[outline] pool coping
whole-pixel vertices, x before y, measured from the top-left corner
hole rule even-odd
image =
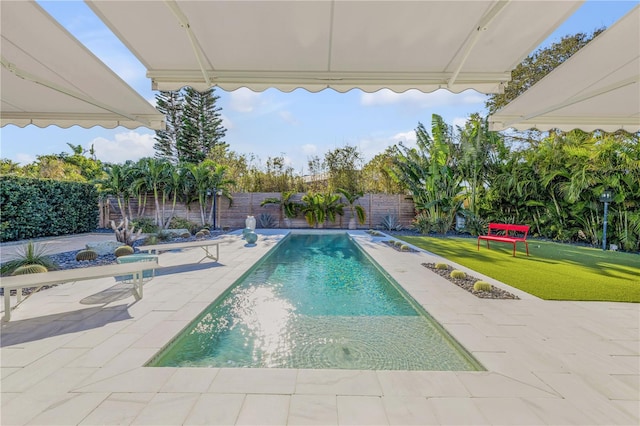
[[[223,236],[220,264],[195,264],[200,251],[164,252],[159,261],[167,269],[147,284],[144,299],[135,303],[131,296],[97,306],[78,302],[103,294],[115,286],[107,279],[63,285],[34,295],[29,302],[14,311],[13,322],[2,326],[2,347],[0,351],[2,424],[401,424],[515,424],[638,424],[640,305],[625,303],[544,301],[492,280],[487,280],[519,296],[521,300],[481,300],[420,265],[442,259],[423,250],[400,253],[380,242],[390,236],[374,237],[362,231],[348,231],[363,249],[489,370],[482,372],[435,372],[267,369],[221,369],[142,367],[146,361],[282,237],[283,230],[258,230],[260,237],[257,246],[247,247],[237,234]]]

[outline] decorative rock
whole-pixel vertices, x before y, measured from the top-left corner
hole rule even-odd
[[[103,241],[105,242],[91,243],[86,244],[86,249],[95,251],[99,256],[113,254],[117,248],[125,244],[120,242],[114,241]]]

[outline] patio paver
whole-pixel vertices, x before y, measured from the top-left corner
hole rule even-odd
[[[383,267],[488,370],[480,372],[364,371],[347,370],[195,368],[143,367],[148,360],[264,254],[284,235],[278,230],[264,230],[255,247],[246,247],[239,235],[224,235],[220,263],[198,262],[200,249],[162,253],[159,260],[165,271],[146,284],[144,299],[137,301],[131,296],[105,303],[96,303],[115,283],[112,278],[65,284],[36,294],[12,313],[12,322],[2,325],[0,345],[1,389],[1,425],[48,424],[454,424],[604,424],[636,425],[640,423],[640,305],[626,303],[545,301],[519,292],[521,300],[481,300],[425,269],[420,263],[437,261],[437,257],[423,251],[416,253],[399,253],[360,230],[352,233],[366,251]]]

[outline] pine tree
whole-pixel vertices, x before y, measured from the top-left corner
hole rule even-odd
[[[157,110],[166,115],[166,130],[157,130],[156,133],[154,148],[156,151],[155,157],[161,159],[165,159],[176,165],[178,161],[177,142],[182,126],[182,112],[184,100],[182,94],[178,91],[162,91],[156,95]]]
[[[221,146],[225,149],[229,146],[222,141],[227,130],[222,126],[221,108],[216,106],[216,102],[219,97],[214,94],[214,87],[204,92],[200,92],[188,87],[184,89],[184,101],[182,111],[182,120],[176,143],[178,159],[180,162],[199,163],[205,159],[216,146]]]

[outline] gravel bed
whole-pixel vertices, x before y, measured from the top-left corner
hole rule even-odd
[[[484,291],[475,291],[473,288],[476,281],[480,281],[480,279],[467,274],[465,278],[451,278],[450,273],[455,269],[449,265],[447,265],[448,269],[436,269],[434,263],[422,263],[422,265],[439,275],[445,278],[454,284],[480,298],[497,299],[519,299],[519,297],[507,291],[501,289],[493,285],[490,292]]]
[[[116,258],[115,254],[111,254],[98,256],[95,260],[87,261],[76,261],[76,255],[80,250],[74,250],[65,252],[46,255],[58,266],[58,270],[65,270],[115,264],[116,262]],[[169,241],[165,241],[165,243],[171,243],[193,241],[198,240],[193,236],[189,238],[174,238]],[[132,245],[134,249],[139,246],[144,244],[144,237],[135,241]],[[24,288],[22,295],[30,295],[36,288]],[[220,235],[222,232],[216,232],[209,238],[214,238]],[[43,290],[56,286],[44,286],[40,289]],[[0,296],[4,295],[4,289],[0,289]],[[12,295],[16,295],[16,290],[11,290]],[[139,250],[135,250],[136,254],[140,252]],[[164,243],[160,241],[159,244]]]

